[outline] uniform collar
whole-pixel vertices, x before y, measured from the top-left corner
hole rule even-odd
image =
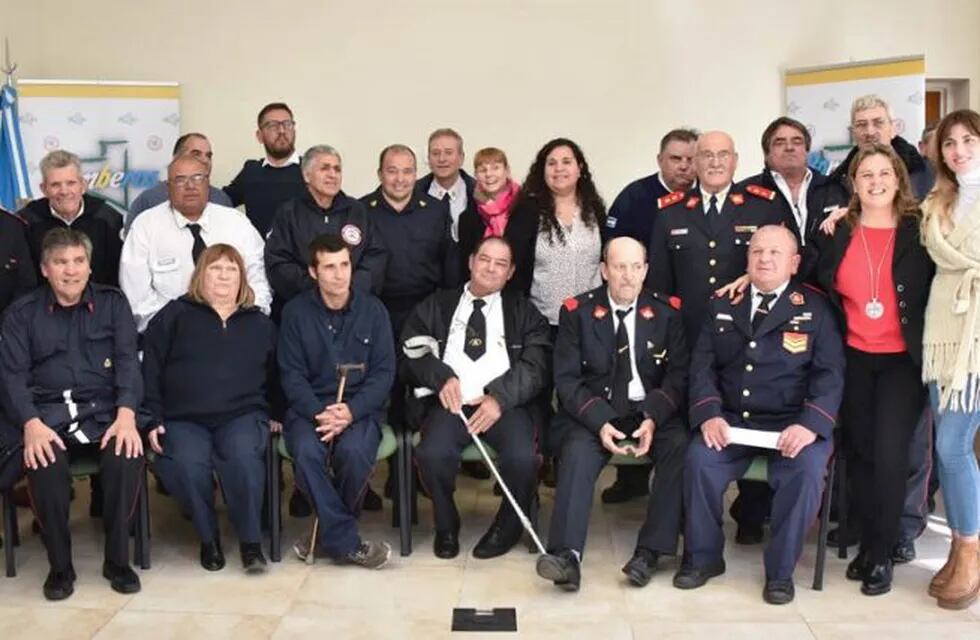
[[[772,301],[769,308],[772,308],[790,284],[789,279],[780,286],[767,293],[773,293],[777,295]],[[763,292],[754,285],[751,285],[751,300],[755,301],[756,297]]]
[[[618,310],[628,311],[634,311],[639,301],[639,297],[635,298],[632,302],[626,305],[621,305],[615,302],[607,286],[606,290],[606,294],[610,307],[614,312]]]
[[[84,290],[77,306],[86,309],[90,313],[94,313],[94,294],[92,284],[88,283]],[[50,315],[58,308],[63,308],[67,309],[72,307],[63,307],[58,301],[50,285],[46,285],[45,298],[45,309]]]
[[[50,203],[50,198],[48,204],[51,216],[70,226],[81,218],[85,211],[85,199],[83,194],[80,204],[79,210],[76,216],[70,220],[63,217],[58,213]]]
[[[717,199],[717,206],[719,213],[720,213],[724,206],[726,198],[732,187],[732,183],[730,183],[717,193],[713,194],[707,193],[700,184],[696,187],[700,193],[702,200],[703,213],[707,213],[708,209],[710,206],[710,198],[714,195]]]

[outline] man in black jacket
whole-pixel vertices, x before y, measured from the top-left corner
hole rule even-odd
[[[78,156],[68,151],[57,150],[49,153],[39,162],[42,178],[41,189],[46,197],[31,202],[18,213],[28,225],[28,236],[34,262],[40,267],[40,256],[43,239],[47,232],[56,228],[70,228],[84,233],[92,243],[91,268],[91,281],[100,284],[118,286],[123,222],[122,215],[103,199],[85,194],[86,184],[82,174],[81,162]]]
[[[643,245],[631,238],[615,238],[605,246],[601,271],[607,285],[566,300],[561,310],[555,349],[555,381],[560,407],[552,425],[552,446],[560,451],[556,495],[549,536],[549,554],[538,559],[537,573],[565,591],[577,591],[580,583],[580,561],[585,544],[596,479],[613,454],[641,457],[649,453],[656,467],[646,517],[632,558],[622,569],[634,586],[645,586],[656,570],[659,555],[675,555],[681,521],[682,491],[681,481],[688,438],[684,415],[688,370],[688,354],[681,315],[667,299],[642,289],[647,267]]]
[[[302,159],[302,173],[307,186],[307,193],[287,201],[278,209],[265,243],[265,265],[270,284],[274,292],[273,317],[278,318],[282,306],[300,292],[315,285],[308,272],[310,242],[318,236],[325,234],[339,235],[350,248],[353,270],[353,287],[376,295],[381,292],[385,274],[386,252],[368,217],[365,205],[342,192],[342,160],[338,151],[329,145],[317,145],[307,150]]]
[[[469,261],[471,280],[461,289],[439,291],[422,302],[409,317],[402,335],[402,348],[407,357],[403,365],[409,385],[437,393],[438,403],[429,400],[423,422],[422,439],[416,453],[422,483],[432,496],[435,514],[434,554],[442,558],[454,558],[459,552],[458,533],[461,521],[452,496],[461,453],[471,440],[469,433],[481,435],[497,452],[500,473],[523,510],[528,512],[534,493],[538,460],[536,445],[540,416],[533,402],[550,381],[550,331],[546,320],[522,294],[501,292],[514,272],[510,245],[504,238],[492,237],[480,241]],[[493,523],[472,551],[477,558],[491,558],[507,553],[520,539],[522,528],[515,510],[503,500]],[[461,412],[468,418],[465,425],[459,416]]]
[[[29,291],[37,286],[37,277],[27,238],[27,228],[25,222],[20,217],[0,209],[0,312],[6,309],[9,304],[20,295]]]
[[[445,201],[449,208],[452,222],[451,235],[454,242],[459,242],[458,225],[460,216],[467,209],[475,210],[475,202],[473,194],[476,183],[475,179],[462,168],[465,158],[461,134],[450,128],[440,128],[432,132],[428,139],[427,163],[432,171],[418,180],[417,189],[419,193],[427,194],[438,200]]]

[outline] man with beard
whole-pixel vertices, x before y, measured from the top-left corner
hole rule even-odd
[[[234,206],[244,205],[247,217],[264,238],[271,227],[275,212],[282,203],[291,198],[302,196],[306,189],[300,166],[300,156],[295,150],[295,124],[292,111],[284,102],[269,103],[259,111],[257,122],[256,138],[265,148],[265,157],[261,160],[247,160],[239,173],[225,189]]]

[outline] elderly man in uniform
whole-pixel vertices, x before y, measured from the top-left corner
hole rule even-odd
[[[433,499],[436,532],[433,551],[441,559],[458,555],[460,519],[453,498],[455,480],[463,448],[471,441],[470,433],[480,434],[497,452],[500,473],[523,510],[528,512],[534,494],[538,462],[537,435],[543,416],[533,402],[550,381],[551,349],[550,330],[546,320],[523,294],[501,291],[514,272],[511,246],[503,237],[487,237],[480,242],[469,259],[471,279],[464,287],[435,293],[416,308],[406,324],[402,338],[408,382],[414,386],[438,392],[438,403],[427,402],[421,441],[416,453],[421,481]],[[473,550],[474,557],[486,559],[503,555],[518,542],[523,531],[516,512],[503,500],[492,525]],[[459,417],[462,412],[469,420],[465,425]]]
[[[318,285],[299,294],[284,308],[279,338],[278,359],[282,384],[289,406],[284,423],[284,437],[295,462],[298,487],[306,493],[320,522],[314,548],[310,548],[309,539],[301,539],[293,548],[301,559],[312,553],[368,568],[379,568],[388,562],[391,550],[387,543],[362,540],[358,534],[357,519],[381,437],[380,418],[395,375],[395,355],[389,319],[382,304],[367,292],[352,289],[351,251],[339,236],[323,235],[311,242],[309,274]],[[337,397],[342,386],[344,397]]]
[[[622,570],[635,586],[646,585],[656,570],[659,555],[675,555],[681,520],[681,480],[688,437],[683,415],[688,375],[688,354],[681,315],[664,297],[641,289],[648,269],[643,245],[630,238],[618,238],[607,243],[600,269],[606,285],[565,301],[561,310],[555,349],[555,381],[560,407],[552,427],[553,445],[559,453],[558,481],[549,537],[549,555],[539,558],[537,573],[565,591],[578,591],[581,566],[596,479],[613,454],[641,456],[650,454],[656,469],[645,520],[633,556]]]
[[[22,433],[22,457],[50,568],[42,590],[47,600],[63,600],[73,593],[76,576],[72,561],[69,516],[71,481],[68,461],[80,454],[98,455],[104,489],[102,497],[106,540],[103,574],[115,591],[128,594],[141,590],[139,578],[129,565],[129,532],[143,465],[143,448],[135,417],[143,393],[137,354],[137,334],[132,312],[124,296],[117,289],[90,282],[92,244],[87,234],[71,229],[54,229],[45,236],[41,248],[41,271],[48,284],[16,300],[5,313],[0,344],[0,376],[4,390],[5,429],[12,425]]]
[[[765,602],[780,605],[794,600],[793,571],[801,553],[804,536],[819,510],[832,443],[832,433],[843,391],[844,353],[834,311],[822,295],[791,281],[800,263],[795,235],[787,228],[767,225],[754,233],[749,246],[748,272],[752,288],[735,303],[726,298],[713,298],[691,359],[690,424],[696,434],[688,450],[684,481],[686,517],[684,562],[674,577],[674,586],[691,590],[724,573],[722,519],[723,495],[729,483],[742,476],[757,455],[768,456],[768,481],[774,492],[771,520],[772,539],[765,553]],[[777,433],[774,450],[733,443],[733,427]]]

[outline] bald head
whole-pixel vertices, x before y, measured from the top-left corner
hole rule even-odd
[[[764,292],[773,291],[789,281],[797,272],[801,259],[798,252],[798,243],[794,234],[787,227],[776,225],[768,225],[760,228],[754,233],[750,241],[748,251],[748,273],[751,283],[758,289]]]
[[[705,191],[713,194],[722,190],[731,184],[737,165],[738,157],[734,146],[734,142],[730,135],[721,131],[710,131],[701,135],[696,143],[695,156],[695,167],[700,184]]]
[[[647,273],[646,254],[646,248],[640,243],[631,237],[619,237],[609,241],[604,248],[603,255],[603,261],[600,266],[602,276],[606,281],[610,297],[617,305],[630,305],[636,300],[641,290]]]

